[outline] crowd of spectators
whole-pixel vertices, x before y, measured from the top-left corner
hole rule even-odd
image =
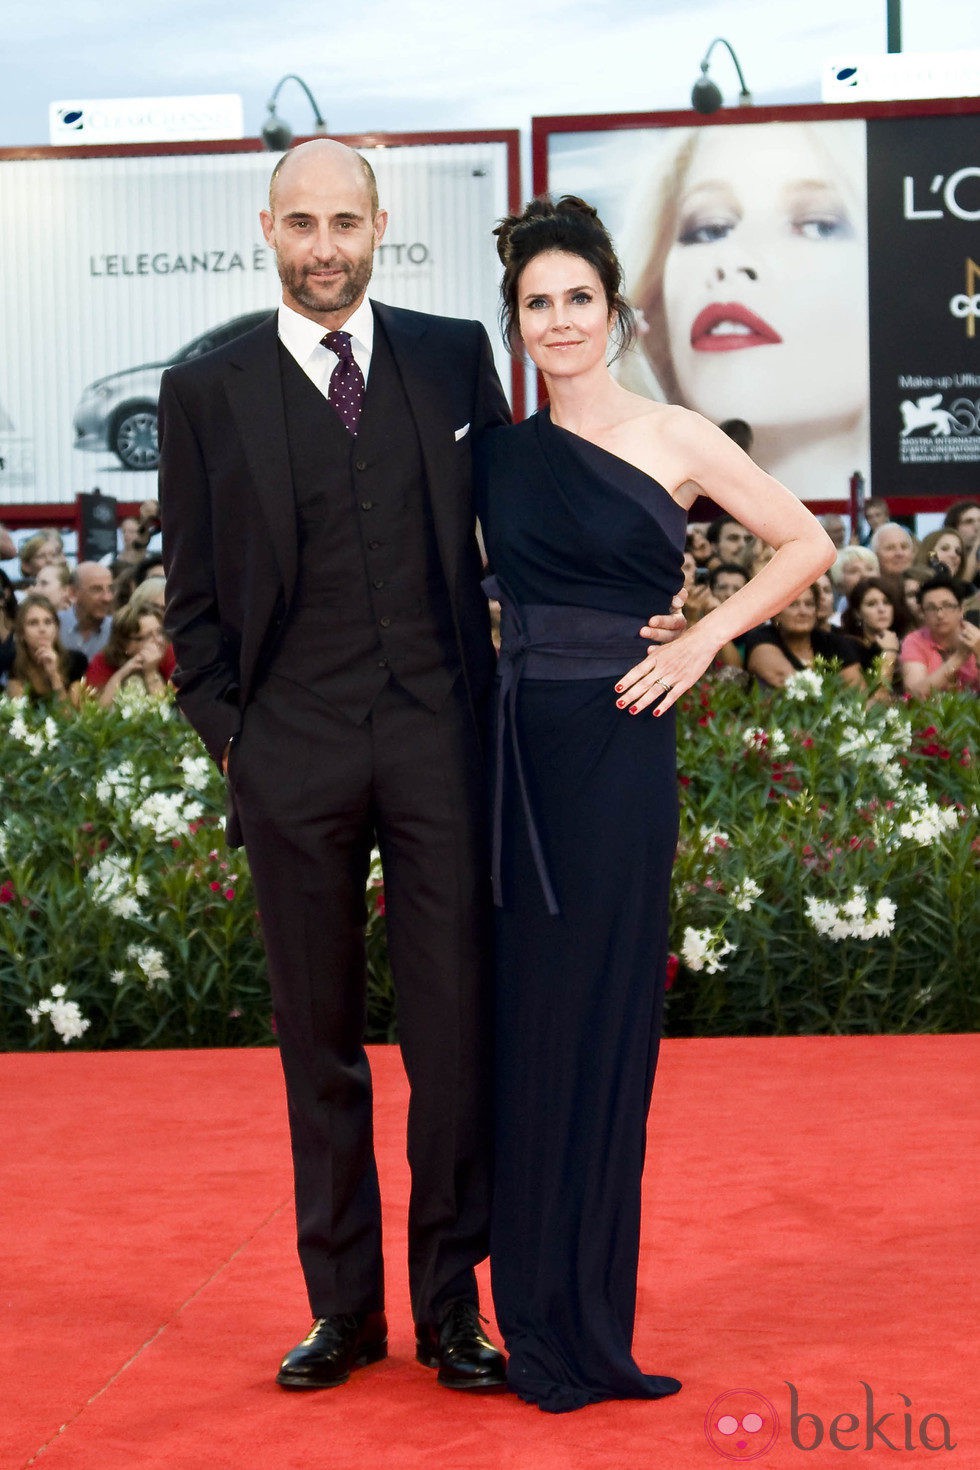
[[[980,693],[980,502],[964,501],[950,507],[943,526],[917,541],[908,528],[890,519],[888,504],[878,497],[865,503],[866,531],[860,538],[838,514],[821,518],[839,551],[832,569],[768,622],[726,645],[717,656],[716,673],[776,688],[818,658],[837,661],[843,682],[868,686],[875,698],[922,697],[940,689]],[[87,696],[108,706],[124,691],[155,697],[164,691],[174,670],[174,656],[163,629],[165,582],[160,555],[150,542],[158,523],[156,502],[145,502],[140,516],[122,519],[118,553],[69,568],[60,535],[42,530],[16,546],[0,525],[0,559],[19,559],[20,577],[16,583],[0,569],[0,686],[7,694],[74,708]],[[688,529],[684,562],[687,620],[694,622],[743,587],[774,553],[729,515],[706,524],[694,523]]]
[[[886,501],[867,501],[868,525],[865,539],[851,535],[842,516],[824,516],[821,521],[839,549],[833,568],[767,623],[726,646],[718,656],[717,668],[727,676],[753,679],[767,687],[781,687],[792,673],[809,666],[817,657],[837,662],[843,682],[868,687],[875,698],[926,697],[930,692],[949,689],[980,693],[977,663],[980,648],[980,502],[966,501],[950,507],[944,526],[918,540],[908,528],[890,519]],[[754,576],[772,553],[732,518],[724,516],[707,525],[693,523],[688,530],[684,563],[687,598],[684,615],[693,623]]]
[[[165,580],[159,550],[150,547],[159,525],[156,502],[144,502],[140,517],[127,517],[120,523],[120,550],[99,561],[82,561],[70,569],[61,536],[55,531],[39,531],[17,546],[0,526],[0,551],[5,561],[18,560],[20,576],[15,580],[0,568],[0,689],[9,696],[71,709],[89,697],[107,706],[123,693],[154,697],[164,693],[176,663],[164,631]]]

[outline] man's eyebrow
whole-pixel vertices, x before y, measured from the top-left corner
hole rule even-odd
[[[354,211],[338,211],[329,217],[334,221],[343,221],[355,223],[361,223],[365,218],[364,214]],[[284,213],[281,217],[284,221],[297,221],[315,218],[311,210],[295,209]]]

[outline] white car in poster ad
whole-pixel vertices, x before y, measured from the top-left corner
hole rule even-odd
[[[167,367],[205,354],[250,330],[270,315],[271,308],[238,316],[198,336],[166,360],[115,372],[94,381],[85,388],[74,414],[75,448],[94,451],[111,450],[125,469],[154,471],[158,468],[157,411],[160,380]]]

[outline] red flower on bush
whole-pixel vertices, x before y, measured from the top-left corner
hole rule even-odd
[[[679,968],[679,957],[673,953],[669,953],[667,960],[665,989],[669,991],[673,986],[676,980]]]
[[[0,884],[0,904],[8,904],[13,902],[17,896],[12,882],[8,880]]]

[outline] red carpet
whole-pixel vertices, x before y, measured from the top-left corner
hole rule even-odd
[[[335,1391],[289,1396],[272,1384],[278,1358],[307,1328],[307,1309],[293,1250],[289,1163],[278,1060],[274,1052],[123,1053],[1,1056],[0,1466],[82,1470],[414,1470],[425,1465],[447,1470],[684,1470],[747,1461],[767,1467],[933,1464],[980,1468],[977,1332],[977,1040],[970,1037],[675,1040],[665,1045],[651,1119],[636,1351],[643,1366],[682,1378],[682,1394],[657,1403],[606,1404],[554,1419],[505,1396],[472,1399],[443,1390],[415,1363],[404,1264],[406,1086],[396,1050],[375,1048],[378,1147],[386,1209],[391,1357]],[[735,1389],[763,1396],[780,1416],[778,1436],[761,1455],[770,1427],[745,1418],[761,1401],[737,1396],[715,1410],[709,1444],[704,1418],[716,1398]],[[726,1436],[717,1426],[727,1408],[742,1425]]]

